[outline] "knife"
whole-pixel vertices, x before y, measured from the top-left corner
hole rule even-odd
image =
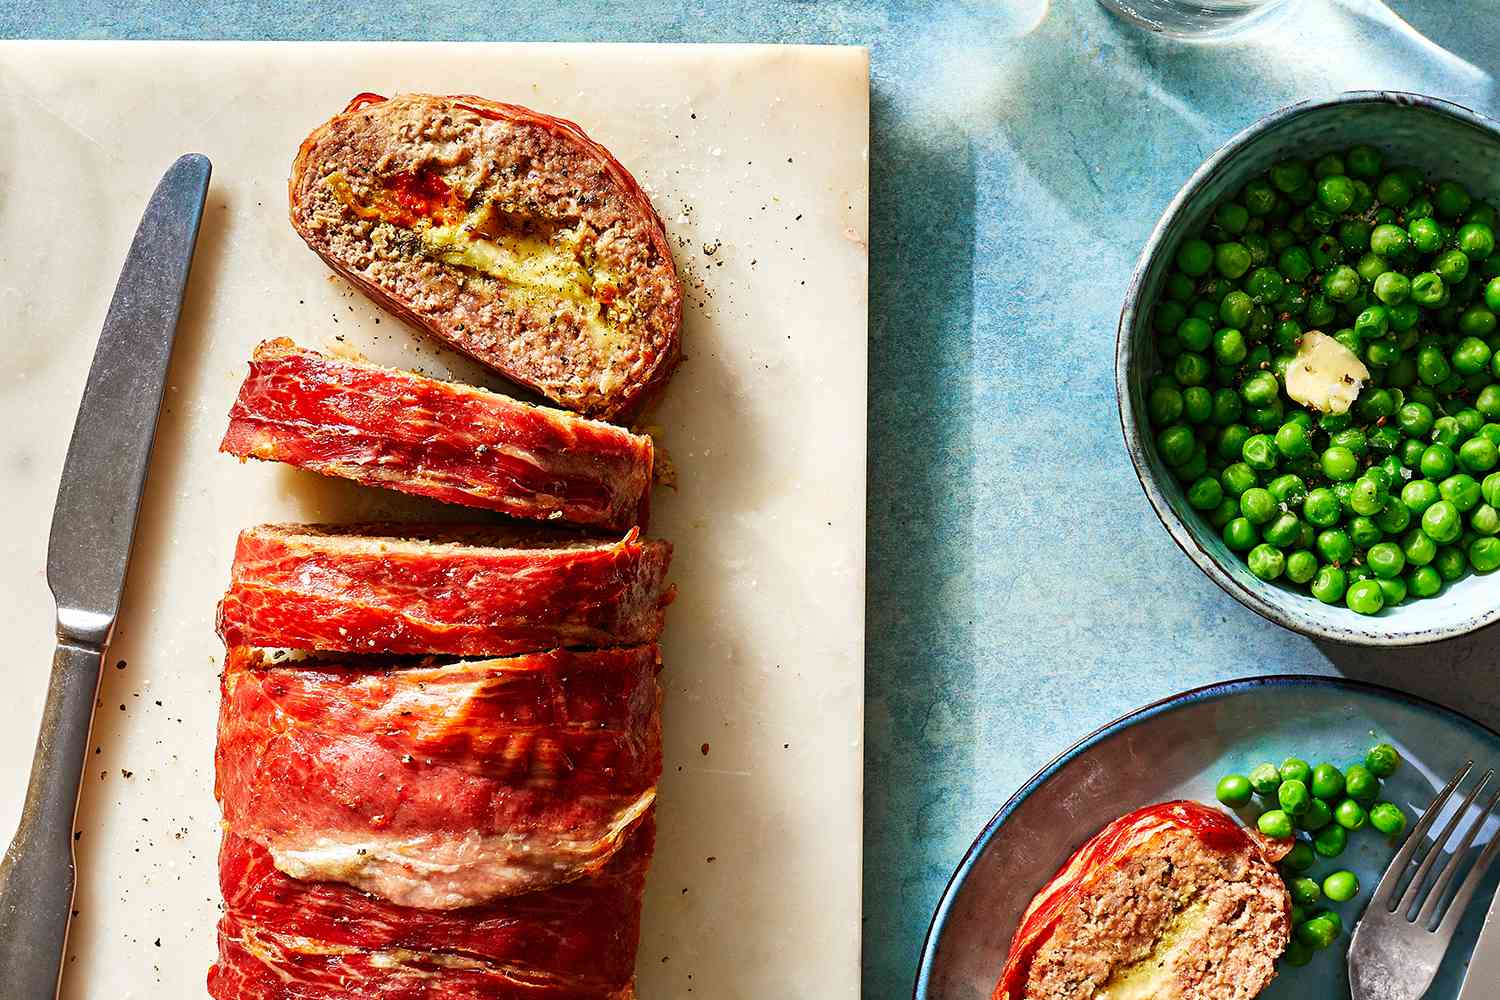
[[[29,785],[16,834],[0,864],[0,980],[6,1000],[55,1000],[60,983],[75,885],[74,822],[104,655],[116,622],[174,340],[211,171],[210,161],[199,153],[180,157],[163,176],[146,208],[117,283],[88,376],[64,466],[49,539],[47,579],[57,607],[57,643]]]
[[[1469,962],[1467,973],[1457,1000],[1493,1000],[1500,985],[1500,892],[1492,901]]]

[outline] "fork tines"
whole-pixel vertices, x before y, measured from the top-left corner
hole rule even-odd
[[[1500,847],[1500,833],[1492,836],[1447,906],[1440,912],[1446,895],[1463,866],[1481,829],[1500,803],[1499,787],[1466,826],[1434,881],[1430,873],[1477,799],[1495,776],[1495,769],[1488,769],[1468,791],[1436,837],[1428,840],[1427,835],[1474,767],[1470,760],[1454,775],[1426,809],[1375,888],[1368,913],[1379,912],[1377,906],[1391,916],[1449,936],[1466,909]],[[1426,848],[1409,881],[1402,883],[1420,849]]]

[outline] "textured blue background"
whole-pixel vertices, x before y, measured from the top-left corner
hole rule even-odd
[[[1500,113],[1492,68],[1500,51],[1496,2],[1304,0],[1276,27],[1229,46],[1189,47],[1149,37],[1112,20],[1089,0],[798,3],[670,2],[512,4],[490,0],[449,0],[441,5],[324,2],[0,3],[0,35],[8,37],[822,42],[867,44],[873,49],[868,630],[865,883],[865,997],[908,996],[920,940],[945,879],[982,823],[1029,774],[1079,736],[1139,704],[1207,681],[1273,671],[1338,672],[1408,687],[1500,724],[1500,689],[1491,670],[1500,636],[1482,636],[1410,654],[1359,653],[1311,644],[1260,620],[1217,590],[1174,547],[1151,513],[1125,458],[1115,417],[1111,356],[1117,307],[1140,243],[1172,193],[1214,146],[1263,113],[1294,100],[1368,86],[1418,90]]]

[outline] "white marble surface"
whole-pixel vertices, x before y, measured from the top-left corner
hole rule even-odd
[[[863,49],[740,47],[15,43],[0,46],[0,315],[5,316],[6,365],[0,369],[0,496],[10,527],[0,538],[0,622],[11,648],[0,712],[0,831],[13,830],[43,696],[53,613],[42,570],[56,481],[93,344],[137,217],[158,175],[180,151],[204,151],[216,165],[117,639],[108,663],[78,825],[81,880],[63,995],[70,1000],[199,997],[214,948],[218,814],[211,792],[219,644],[211,626],[237,528],[260,520],[420,516],[432,506],[274,466],[239,464],[215,453],[228,406],[254,342],[278,334],[319,349],[344,341],[380,360],[494,383],[406,329],[333,278],[285,223],[285,173],[298,140],[359,90],[468,91],[575,118],[637,173],[667,222],[689,290],[684,364],[652,422],[679,472],[679,491],[658,490],[653,530],[677,544],[674,578],[681,588],[666,634],[666,775],[638,969],[644,998],[854,998],[859,988],[864,546],[868,65]]]

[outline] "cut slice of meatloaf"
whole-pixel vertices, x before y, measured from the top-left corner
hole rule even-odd
[[[626,169],[575,124],[517,106],[474,97],[407,94],[388,99],[362,94],[343,112],[312,132],[298,151],[289,180],[290,219],[298,234],[339,274],[415,326],[568,408],[605,419],[629,420],[666,380],[679,359],[682,292],[664,228],[642,189]]]
[[[561,647],[607,646],[654,642],[661,632],[665,608],[674,595],[665,578],[672,550],[667,542],[640,538],[635,528],[617,541],[564,535],[526,526],[438,526],[383,524],[331,526],[282,524],[253,527],[239,534],[229,589],[219,606],[219,632],[226,644],[364,653],[502,655]]]
[[[208,973],[208,993],[217,1000],[634,1000],[633,978],[644,882],[652,851],[654,830],[649,818],[634,830],[621,850],[599,872],[571,883],[462,910],[425,910],[399,906],[335,882],[297,882],[279,871],[261,845],[230,833],[222,841],[219,864],[225,909],[218,928],[219,957]]]
[[[516,516],[622,531],[641,522],[652,477],[652,440],[616,426],[525,403],[483,390],[363,362],[325,356],[280,339],[263,342],[254,350],[249,373],[232,408],[220,450],[238,457],[282,462],[328,475]]]
[[[993,995],[996,1000],[1248,1000],[1270,983],[1291,931],[1289,894],[1261,843],[1227,815],[1196,802],[1174,801],[1138,810],[1107,826],[1077,851],[1055,878],[1034,897],[1012,942],[1007,964]]]
[[[553,651],[516,657],[408,667],[370,666],[359,658],[329,657],[276,666],[255,649],[231,648],[223,677],[216,757],[216,790],[229,829],[268,848],[277,868],[298,879],[340,881],[404,906],[437,909],[467,907],[585,877],[605,864],[651,812],[662,767],[657,647],[648,645],[591,651]]]

